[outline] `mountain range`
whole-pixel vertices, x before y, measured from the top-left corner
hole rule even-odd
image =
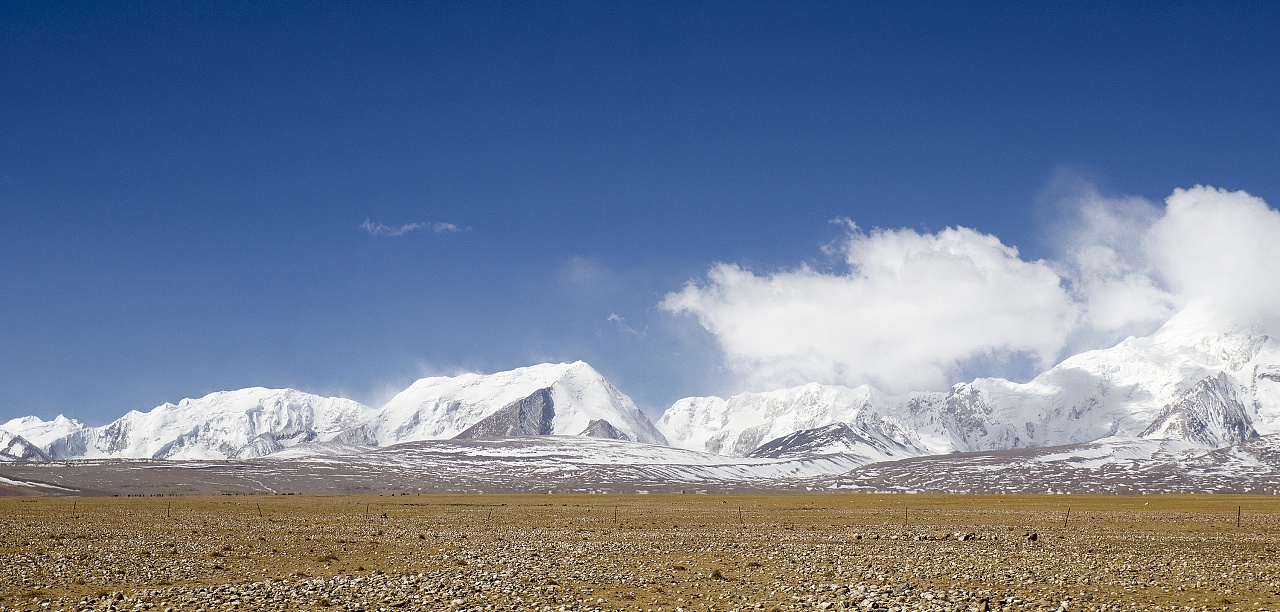
[[[814,384],[763,393],[746,393],[728,398],[700,397],[678,400],[656,423],[673,446],[723,455],[747,456],[766,445],[776,454],[783,451],[781,438],[804,431],[809,435],[791,438],[809,453],[856,452],[878,461],[908,455],[928,455],[1078,444],[1110,438],[1179,439],[1207,449],[1229,446],[1261,434],[1280,433],[1280,346],[1258,328],[1230,324],[1203,310],[1192,308],[1178,314],[1149,337],[1129,337],[1112,348],[1076,354],[1024,384],[991,377],[958,384],[946,391],[887,395],[868,385],[852,388]],[[849,427],[828,429],[839,422]],[[829,448],[818,442],[829,439]]]
[[[1238,326],[1195,307],[1186,309],[1148,337],[1131,337],[1110,348],[1076,354],[1025,383],[987,377],[954,385],[949,390],[888,394],[871,387],[809,384],[783,390],[679,399],[654,424],[632,401],[586,363],[541,364],[500,373],[421,378],[381,407],[290,390],[251,388],[217,393],[126,415],[104,426],[90,427],[62,416],[49,421],[27,416],[0,424],[0,458],[13,462],[137,458],[174,460],[203,459],[304,458],[327,454],[364,457],[362,449],[392,449],[412,443],[540,438],[548,445],[586,449],[609,453],[635,445],[654,445],[655,458],[679,450],[681,464],[716,466],[721,474],[767,473],[784,479],[783,465],[819,465],[845,472],[859,466],[908,465],[917,458],[949,459],[987,452],[997,459],[1019,449],[1112,448],[1120,457],[1133,448],[1159,448],[1146,458],[1203,457],[1211,451],[1280,438],[1280,347],[1257,326]],[[611,444],[586,444],[584,438],[609,439]],[[838,461],[812,463],[821,457],[839,457]]]
[[[0,442],[22,453],[3,451],[11,459],[59,459],[134,458],[175,459],[245,459],[269,455],[307,443],[335,443],[376,447],[423,440],[562,435],[601,437],[664,445],[666,441],[634,403],[585,362],[567,364],[542,364],[489,375],[422,378],[377,410],[348,399],[323,397],[290,389],[250,388],[209,394],[201,398],[163,404],[148,412],[132,411],[105,426],[91,427],[60,415],[49,422],[29,415],[0,424]]]

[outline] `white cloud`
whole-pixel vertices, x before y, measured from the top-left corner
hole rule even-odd
[[[1054,261],[1028,261],[996,237],[959,226],[931,234],[905,229],[862,232],[850,224],[850,233],[830,251],[842,256],[847,268],[829,273],[806,266],[763,275],[733,264],[715,264],[702,282],[692,282],[664,298],[659,307],[671,312],[692,314],[717,340],[728,365],[756,389],[814,381],[855,385],[869,382],[890,391],[939,388],[952,382],[964,364],[1029,358],[1043,368],[1059,358],[1070,338],[1087,335],[1099,338],[1140,325],[1155,326],[1189,303],[1204,302],[1244,323],[1276,321],[1280,301],[1280,213],[1248,193],[1198,187],[1173,192],[1163,209],[1138,198],[1103,199],[1092,188],[1079,191],[1070,203],[1072,213],[1054,230],[1059,254]]]
[[[669,311],[695,314],[702,325],[716,336],[731,367],[747,375],[752,386],[785,385],[811,381],[854,384],[869,382],[894,391],[944,386],[961,361],[984,354],[1026,353],[1043,363],[1055,356],[1078,317],[1078,309],[1047,262],[1020,260],[1017,251],[993,237],[965,228],[952,228],[930,235],[908,230],[851,232],[841,248],[849,268],[845,273],[822,273],[807,267],[761,276],[733,264],[714,265],[705,284],[688,283],[682,291],[668,295],[659,306]]]
[[[1169,317],[1174,307],[1174,296],[1159,287],[1152,277],[1154,272],[1149,254],[1144,247],[1144,236],[1161,213],[1158,207],[1141,198],[1106,198],[1090,185],[1080,185],[1060,203],[1064,209],[1063,218],[1052,228],[1051,237],[1059,253],[1055,266],[1082,307],[1082,325],[1102,332],[1127,329],[1133,324],[1163,321]]]
[[[1271,268],[1271,262],[1280,262],[1280,213],[1247,192],[1196,186],[1190,189],[1176,189],[1162,208],[1137,198],[1105,198],[1089,187],[1074,204],[1075,217],[1058,228],[1063,238],[1060,269],[1086,311],[1085,323],[1094,330],[1118,329],[1132,322],[1162,322],[1179,309],[1198,301],[1240,323],[1264,323],[1280,311],[1280,273]]]
[[[1158,275],[1176,296],[1181,305],[1200,299],[1240,322],[1250,322],[1273,326],[1280,317],[1280,211],[1271,208],[1261,199],[1242,191],[1231,192],[1204,186],[1197,186],[1191,189],[1177,189],[1166,201],[1166,214],[1154,223],[1145,237],[1144,244],[1156,264]]]
[[[461,231],[460,227],[454,224],[445,222],[437,222],[433,224],[424,222],[409,223],[398,226],[392,226],[366,219],[359,227],[372,236],[377,236],[381,235],[395,237],[415,231],[429,228],[435,233],[456,233]]]

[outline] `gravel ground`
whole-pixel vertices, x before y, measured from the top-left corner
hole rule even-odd
[[[0,498],[0,610],[615,610],[1167,610],[1280,609],[1280,501],[1266,497],[1188,496],[1153,497],[833,495],[712,496],[696,495],[644,496],[561,495],[375,496],[277,496],[60,499]]]

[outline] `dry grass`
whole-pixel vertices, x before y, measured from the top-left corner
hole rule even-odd
[[[540,608],[545,605],[649,610],[815,608],[826,602],[836,607],[870,607],[872,600],[922,609],[996,609],[1057,608],[1070,596],[1070,609],[1166,607],[1280,609],[1280,500],[1269,497],[1205,496],[986,496],[826,494],[745,496],[655,495],[292,496],[56,499],[0,498],[0,608],[33,609],[46,600],[54,607],[97,607],[118,592],[124,599],[197,597],[195,588],[353,575],[379,578],[361,584],[386,590],[383,607]],[[410,589],[390,578],[420,574],[424,577]],[[318,597],[292,606],[327,608]]]

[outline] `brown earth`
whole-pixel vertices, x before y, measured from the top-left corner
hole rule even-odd
[[[196,496],[129,498],[0,498],[0,610],[305,609],[309,610],[506,609],[752,610],[795,609],[915,610],[1280,609],[1280,498],[1239,496],[990,496],[818,494],[812,495],[536,495]]]

